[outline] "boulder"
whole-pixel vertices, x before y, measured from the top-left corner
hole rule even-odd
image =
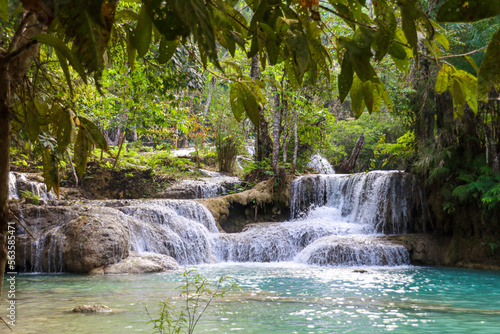
[[[60,228],[60,232],[64,237],[63,257],[65,271],[79,273],[87,273],[95,268],[104,266],[118,262],[129,255],[129,234],[128,217],[121,212],[112,208],[96,207],[92,207],[82,215],[68,222]]]
[[[175,259],[166,255],[153,253],[145,254],[139,254],[135,253],[117,263],[93,269],[90,273],[93,274],[139,274],[159,272],[171,270],[177,270],[179,267]]]
[[[75,307],[70,311],[77,313],[101,313],[112,312],[112,309],[105,305],[99,304],[96,304],[92,305],[80,305]]]

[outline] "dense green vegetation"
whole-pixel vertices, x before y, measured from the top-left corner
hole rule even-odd
[[[56,1],[0,1],[1,39],[0,60],[0,241],[3,245],[8,218],[8,175],[9,167],[43,171],[46,184],[58,194],[60,185],[76,185],[90,175],[86,165],[111,170],[150,169],[152,173],[181,177],[198,177],[187,170],[201,166],[232,173],[249,174],[255,179],[305,171],[311,154],[320,153],[338,167],[350,156],[362,132],[366,138],[353,172],[390,167],[416,172],[426,186],[436,232],[481,240],[497,246],[500,203],[500,113],[498,104],[500,39],[498,1],[328,0],[183,1]],[[191,157],[174,158],[170,150],[189,145],[197,149]],[[255,159],[242,158],[243,171],[236,168],[236,157],[247,152],[246,145],[255,147]],[[7,256],[2,246],[0,253],[0,281]],[[465,211],[468,223],[457,223]]]

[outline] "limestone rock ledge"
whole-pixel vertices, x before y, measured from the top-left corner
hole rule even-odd
[[[141,254],[132,252],[130,256],[117,263],[93,269],[89,274],[137,274],[152,273],[173,270],[177,270],[179,266],[175,259],[167,255],[151,253],[149,254]]]
[[[429,234],[408,234],[404,235],[391,235],[385,236],[386,239],[392,242],[403,245],[407,248],[410,254],[411,263],[415,265],[425,265],[432,266],[447,265],[445,258],[446,253],[450,245],[451,238],[449,237],[437,236]]]

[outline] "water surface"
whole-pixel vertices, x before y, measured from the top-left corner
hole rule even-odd
[[[203,276],[214,280],[223,275],[228,275],[234,278],[242,289],[217,300],[202,318],[196,332],[229,333],[379,333],[391,331],[397,333],[498,333],[500,326],[500,272],[441,268],[409,267],[362,267],[367,272],[356,272],[354,267],[316,267],[287,262],[267,264],[226,263],[193,267]],[[92,276],[63,274],[55,275],[24,274],[17,277],[17,321],[13,333],[153,333],[146,309],[154,316],[158,311],[158,301],[172,296],[178,305],[182,302],[177,289],[182,283],[182,271],[145,275]],[[102,303],[118,311],[111,314],[75,314],[68,311],[76,305]]]

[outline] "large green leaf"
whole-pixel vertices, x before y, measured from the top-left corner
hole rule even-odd
[[[4,23],[7,21],[10,15],[9,13],[8,2],[10,1],[6,0],[0,0],[0,20],[4,21]]]
[[[69,70],[68,64],[66,59],[62,54],[62,53],[56,50],[56,54],[58,58],[62,69],[66,79],[70,92],[71,97],[74,97],[73,88],[71,76]]]
[[[386,106],[386,107],[391,113],[393,110],[393,105],[390,97],[387,91],[387,90],[382,82],[376,84],[376,88],[378,95],[378,96],[382,98],[382,100]]]
[[[447,0],[439,9],[437,15],[437,21],[442,22],[472,22],[500,15],[500,1],[496,0]]]
[[[356,77],[354,77],[350,92],[352,110],[356,119],[360,117],[362,114],[365,106],[364,101],[363,87],[363,82],[359,79]]]
[[[401,45],[395,42],[391,44],[388,50],[389,54],[394,58],[396,58],[402,60],[406,60],[407,58],[407,54],[404,47]]]
[[[237,120],[241,120],[244,112],[250,119],[254,125],[258,127],[260,123],[259,106],[257,99],[257,95],[248,87],[244,83],[238,82],[233,82],[230,93],[230,101],[231,107],[235,116]]]
[[[80,126],[85,128],[88,139],[96,146],[101,149],[105,151],[109,150],[108,144],[104,136],[98,126],[93,123],[93,122],[86,118],[81,116],[78,117],[78,118],[80,122]]]
[[[465,105],[465,101],[466,103],[465,97],[460,81],[455,78],[456,79],[450,80],[450,91],[452,95],[453,101],[453,108],[454,118],[463,116]]]
[[[67,60],[71,66],[75,69],[85,83],[87,79],[85,69],[81,63],[75,55],[67,46],[62,40],[54,36],[47,34],[39,34],[32,37],[32,39],[52,47],[55,49],[59,59],[62,66]],[[67,69],[67,63],[66,66]]]
[[[353,80],[353,71],[348,51],[346,51],[342,63],[341,71],[338,77],[339,97],[340,101],[343,102],[347,96],[351,88]]]
[[[370,58],[364,57],[362,55],[354,54],[350,54],[351,63],[358,77],[364,82],[369,80],[373,81],[377,81],[377,76],[375,71],[370,63]]]
[[[490,41],[480,68],[478,78],[478,98],[485,100],[492,86],[496,88],[494,89],[500,90],[500,65],[499,67],[500,59],[500,29],[495,32],[495,33]]]
[[[365,104],[365,105],[367,109],[370,114],[373,112],[374,102],[374,95],[373,97],[374,90],[372,86],[373,86],[371,81],[367,81],[363,83],[362,93]]]
[[[64,153],[71,141],[74,130],[75,125],[73,119],[69,110],[62,110],[57,127],[57,141],[59,152]]]
[[[41,148],[43,169],[43,172],[45,183],[47,185],[47,189],[49,192],[52,188],[57,196],[60,197],[60,180],[58,168],[58,160],[53,151],[46,147],[45,148],[42,144]]]
[[[458,70],[453,74],[456,80],[460,81],[461,86],[465,100],[473,112],[477,114],[478,110],[477,91],[477,78],[471,74],[467,72],[462,70]]]
[[[401,11],[402,21],[402,29],[407,40],[413,52],[413,57],[418,63],[418,47],[417,49],[418,40],[416,26],[415,21],[416,17],[415,0],[401,0],[399,3]]]
[[[142,6],[139,14],[139,18],[135,27],[132,40],[134,48],[137,50],[137,55],[140,59],[146,54],[149,49],[152,37],[152,29],[153,27],[151,19],[147,11],[145,6]]]
[[[393,10],[388,5],[385,0],[374,0],[373,3],[374,8],[376,17],[374,20],[378,28],[374,38],[374,42],[373,47],[376,53],[375,56],[375,60],[379,61],[383,59],[394,39],[396,33],[397,23],[395,15]]]
[[[448,89],[450,72],[449,65],[448,67],[445,63],[439,71],[436,80],[435,86],[435,90],[438,94],[442,94],[443,93]]]
[[[261,28],[265,35],[265,42],[268,58],[269,56],[269,62],[272,66],[276,64],[280,55],[280,41],[276,35],[274,30],[268,25],[262,22],[259,24],[260,30]]]
[[[26,128],[29,140],[33,142],[37,140],[40,133],[40,126],[37,115],[37,111],[34,102],[31,102],[26,105],[25,112],[25,116]]]
[[[158,63],[160,64],[164,64],[168,62],[171,59],[175,52],[179,44],[178,40],[171,41],[167,40],[164,36],[160,41],[159,50],[159,54],[157,58]]]
[[[90,72],[98,72],[104,68],[104,55],[109,39],[114,20],[115,12],[118,0],[93,0],[93,1],[77,0],[73,1],[59,1],[59,5],[57,15],[60,25],[64,30],[67,41],[71,42],[73,52],[86,69]]]
[[[74,144],[74,162],[76,166],[76,170],[80,179],[85,171],[88,157],[91,151],[91,143],[88,138],[90,136],[85,132],[87,132],[84,127],[80,127],[76,140]]]

